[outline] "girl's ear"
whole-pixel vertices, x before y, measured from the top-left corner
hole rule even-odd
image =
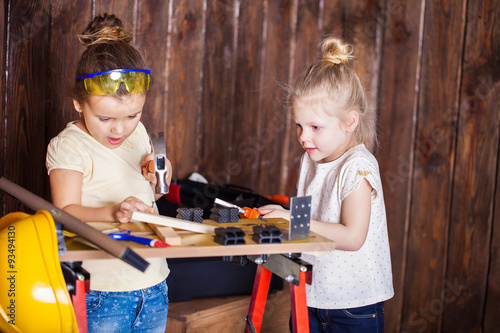
[[[349,111],[349,112],[347,116],[346,129],[349,133],[350,132],[354,131],[357,126],[359,122],[359,113],[354,110]]]
[[[82,107],[80,103],[74,99],[73,98],[73,103],[76,110],[80,113],[81,113]]]

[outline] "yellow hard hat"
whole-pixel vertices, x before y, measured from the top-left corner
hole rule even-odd
[[[33,215],[17,212],[8,214],[0,219],[0,332],[78,332],[78,327],[70,296],[61,270],[58,253],[57,240],[54,222],[51,215],[46,211],[40,211]]]

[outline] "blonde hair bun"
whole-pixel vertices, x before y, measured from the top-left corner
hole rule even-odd
[[[350,44],[346,43],[341,39],[333,36],[329,36],[324,39],[322,43],[322,59],[335,65],[344,64],[348,64],[349,60],[354,59],[353,52],[353,48]]]
[[[85,30],[85,31],[78,35],[79,40],[83,45],[87,47],[98,44],[116,42],[122,42],[129,43],[132,39],[131,34],[123,28],[122,21],[113,14],[111,15],[105,13],[101,16],[95,17]]]

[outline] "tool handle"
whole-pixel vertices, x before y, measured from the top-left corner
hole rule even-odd
[[[244,212],[243,216],[247,218],[254,219],[260,218],[261,214],[256,210],[248,207],[243,207]]]
[[[114,240],[99,231],[79,220],[75,217],[56,207],[56,206],[40,197],[5,178],[6,177],[0,177],[0,189],[22,202],[27,207],[35,211],[44,210],[48,211],[56,222],[62,224],[69,231],[79,235],[114,256],[126,262],[141,271],[144,272],[149,265],[149,263],[125,245]]]
[[[154,161],[155,160],[148,160],[145,166],[146,169],[148,173],[153,173],[155,172]]]

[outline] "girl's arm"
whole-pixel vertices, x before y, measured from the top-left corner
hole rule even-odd
[[[359,188],[351,193],[343,200],[341,210],[341,219],[340,223],[333,223],[311,220],[311,226],[310,230],[334,241],[337,249],[349,251],[356,251],[360,249],[364,243],[368,232],[371,210],[371,194],[372,188],[367,180],[363,180]],[[278,217],[290,220],[290,212],[277,205],[268,205],[259,208],[259,212],[269,218]]]
[[[154,209],[140,200],[134,197],[130,197],[118,204],[95,208],[83,206],[81,193],[83,184],[83,174],[77,171],[64,169],[55,169],[51,171],[49,176],[52,200],[53,204],[79,219],[85,222],[103,222],[116,221],[124,223],[130,222],[129,215],[129,211],[138,211],[154,213]]]

